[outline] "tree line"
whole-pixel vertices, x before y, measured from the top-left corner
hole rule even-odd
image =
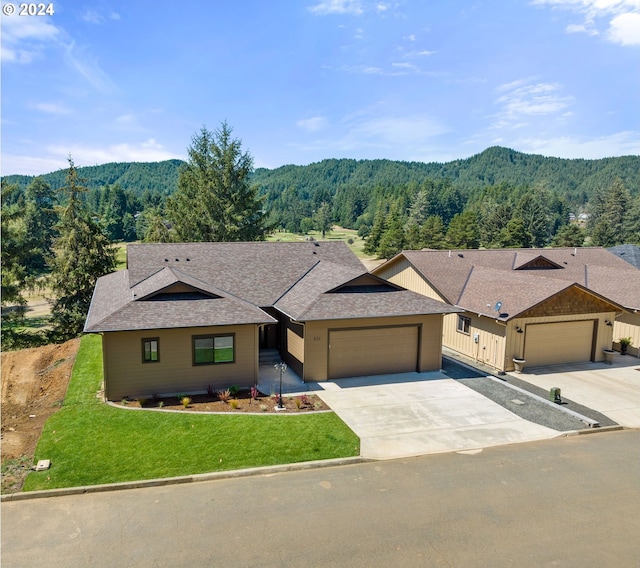
[[[42,178],[35,178],[24,191],[2,179],[2,343],[4,348],[17,348],[53,341],[62,341],[81,334],[97,278],[116,269],[116,252],[112,244],[114,240],[132,240],[141,237],[148,242],[246,241],[264,239],[267,230],[266,219],[257,187],[249,182],[254,163],[249,153],[242,150],[241,142],[233,137],[231,128],[224,122],[219,130],[211,132],[204,128],[193,138],[188,161],[179,171],[178,188],[167,200],[153,195],[139,197],[115,184],[91,191],[85,186],[71,157],[63,186],[56,191]],[[51,313],[49,330],[43,333],[25,331],[22,326],[25,315],[25,291],[38,287],[50,290]]]
[[[313,229],[325,234],[335,224],[356,230],[365,240],[365,253],[388,259],[403,249],[438,248],[486,248],[602,245],[640,242],[640,157],[633,156],[603,160],[563,160],[530,156],[502,148],[492,148],[473,158],[438,165],[382,160],[326,160],[316,164],[254,171],[252,157],[225,121],[215,132],[203,127],[190,141],[187,163],[175,160],[156,164],[169,179],[175,175],[175,189],[152,190],[159,180],[130,182],[146,171],[153,171],[153,164],[115,164],[76,169],[72,158],[61,182],[61,171],[31,179],[14,176],[2,179],[2,298],[3,346],[20,344],[27,337],[13,331],[23,314],[24,291],[40,285],[52,290],[52,330],[40,340],[62,340],[81,332],[96,278],[115,269],[114,241],[179,242],[261,240],[277,228],[304,235]],[[581,212],[585,218],[571,219],[571,214]],[[82,177],[85,171],[93,176],[90,183]]]

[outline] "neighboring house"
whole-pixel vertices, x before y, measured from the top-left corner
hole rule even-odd
[[[278,349],[283,360],[306,382],[361,375],[432,370],[441,368],[442,317],[457,310],[371,275],[343,242],[275,243],[274,242],[128,245],[127,269],[98,278],[84,331],[102,334],[106,398],[114,400],[123,397],[202,392],[232,385],[251,386],[258,382],[260,351]]]
[[[636,245],[628,244],[624,244],[608,248],[607,250],[633,266],[638,269],[640,269],[640,247]]]
[[[604,360],[602,349],[611,349],[613,341],[621,336],[633,336],[636,347],[640,341],[640,272],[602,248],[563,248],[555,249],[458,250],[454,251],[404,251],[371,272],[396,284],[462,309],[466,313],[446,315],[444,319],[443,345],[502,371],[514,370],[514,359],[525,359],[527,367],[571,362]]]

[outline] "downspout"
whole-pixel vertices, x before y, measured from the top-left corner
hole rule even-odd
[[[304,375],[300,378],[305,382],[305,372],[306,350],[307,345],[306,338],[307,340],[306,326],[306,322],[298,322],[303,328],[303,359],[305,359],[301,362],[302,364],[302,375]]]

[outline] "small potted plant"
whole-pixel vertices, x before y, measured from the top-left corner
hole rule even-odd
[[[619,339],[618,342],[620,345],[621,351],[620,351],[622,355],[626,355],[628,347],[632,344],[632,342],[631,337],[625,337]]]

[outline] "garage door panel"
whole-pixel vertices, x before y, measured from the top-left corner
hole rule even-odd
[[[329,378],[335,378],[390,373],[411,372],[416,370],[418,358],[418,339],[419,335],[417,326],[405,326],[401,327],[347,330],[335,330],[330,332],[329,339]]]
[[[591,360],[592,353],[594,324],[593,320],[580,320],[582,321],[559,322],[540,324],[530,324],[526,326],[525,351],[525,356],[527,367],[587,361]]]

